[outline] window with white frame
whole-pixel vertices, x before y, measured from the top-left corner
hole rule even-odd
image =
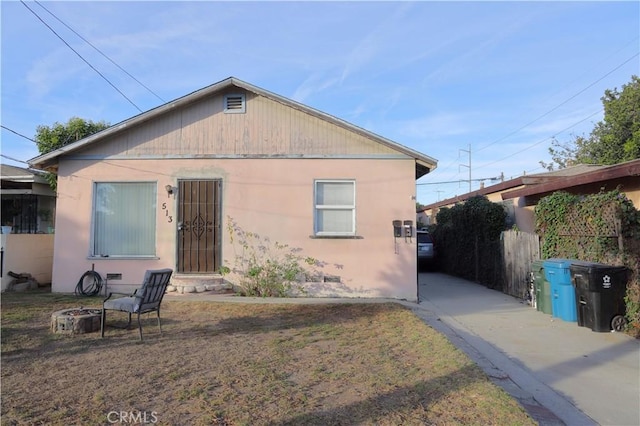
[[[92,256],[122,257],[140,257],[155,256],[156,234],[156,226],[157,184],[153,182],[95,182],[94,188],[93,228],[92,239]]]
[[[355,195],[355,180],[315,180],[314,203],[315,203],[314,228],[314,234],[320,236],[351,236],[355,235],[356,228]]]

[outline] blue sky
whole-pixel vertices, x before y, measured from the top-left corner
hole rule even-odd
[[[472,189],[478,189],[478,180],[503,175],[508,178],[545,171],[538,162],[548,160],[552,137],[564,142],[589,133],[602,117],[602,97],[606,89],[620,88],[640,72],[640,2],[286,2],[29,2],[25,3],[129,99],[131,103],[84,62],[19,1],[1,1],[1,40],[2,126],[32,138],[38,125],[65,122],[72,116],[114,124],[179,97],[232,76],[340,118],[439,160],[438,169],[417,181],[417,201],[426,204],[468,192],[470,150]],[[6,157],[24,161],[39,155],[34,143],[2,128],[2,163],[25,166]],[[49,11],[152,91],[147,90],[58,21]]]

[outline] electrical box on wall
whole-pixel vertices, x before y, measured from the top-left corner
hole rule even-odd
[[[395,238],[399,238],[402,237],[402,221],[400,220],[393,220],[393,226],[394,236]]]
[[[409,220],[405,220],[404,223],[404,229],[405,235],[404,233],[405,238],[411,238],[413,235],[413,221]]]

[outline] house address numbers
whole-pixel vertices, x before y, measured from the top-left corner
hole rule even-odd
[[[167,203],[162,203],[161,209],[165,211],[165,215],[167,218],[167,222],[170,223],[173,221],[173,217],[170,215],[167,207]]]

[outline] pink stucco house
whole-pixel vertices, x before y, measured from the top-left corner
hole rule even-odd
[[[215,281],[222,266],[232,266],[238,243],[228,231],[229,223],[260,236],[260,240],[288,245],[297,255],[315,258],[318,276],[306,285],[310,296],[383,297],[417,299],[416,240],[403,229],[399,237],[395,233],[392,221],[410,221],[415,227],[415,180],[434,169],[438,163],[430,157],[337,118],[234,78],[229,78],[116,124],[101,132],[29,161],[33,167],[57,172],[58,184],[52,289],[57,292],[73,292],[80,276],[92,267],[104,277],[118,278],[122,283],[140,283],[145,270],[170,267],[176,271],[172,283],[180,292],[207,289],[206,283]]]

